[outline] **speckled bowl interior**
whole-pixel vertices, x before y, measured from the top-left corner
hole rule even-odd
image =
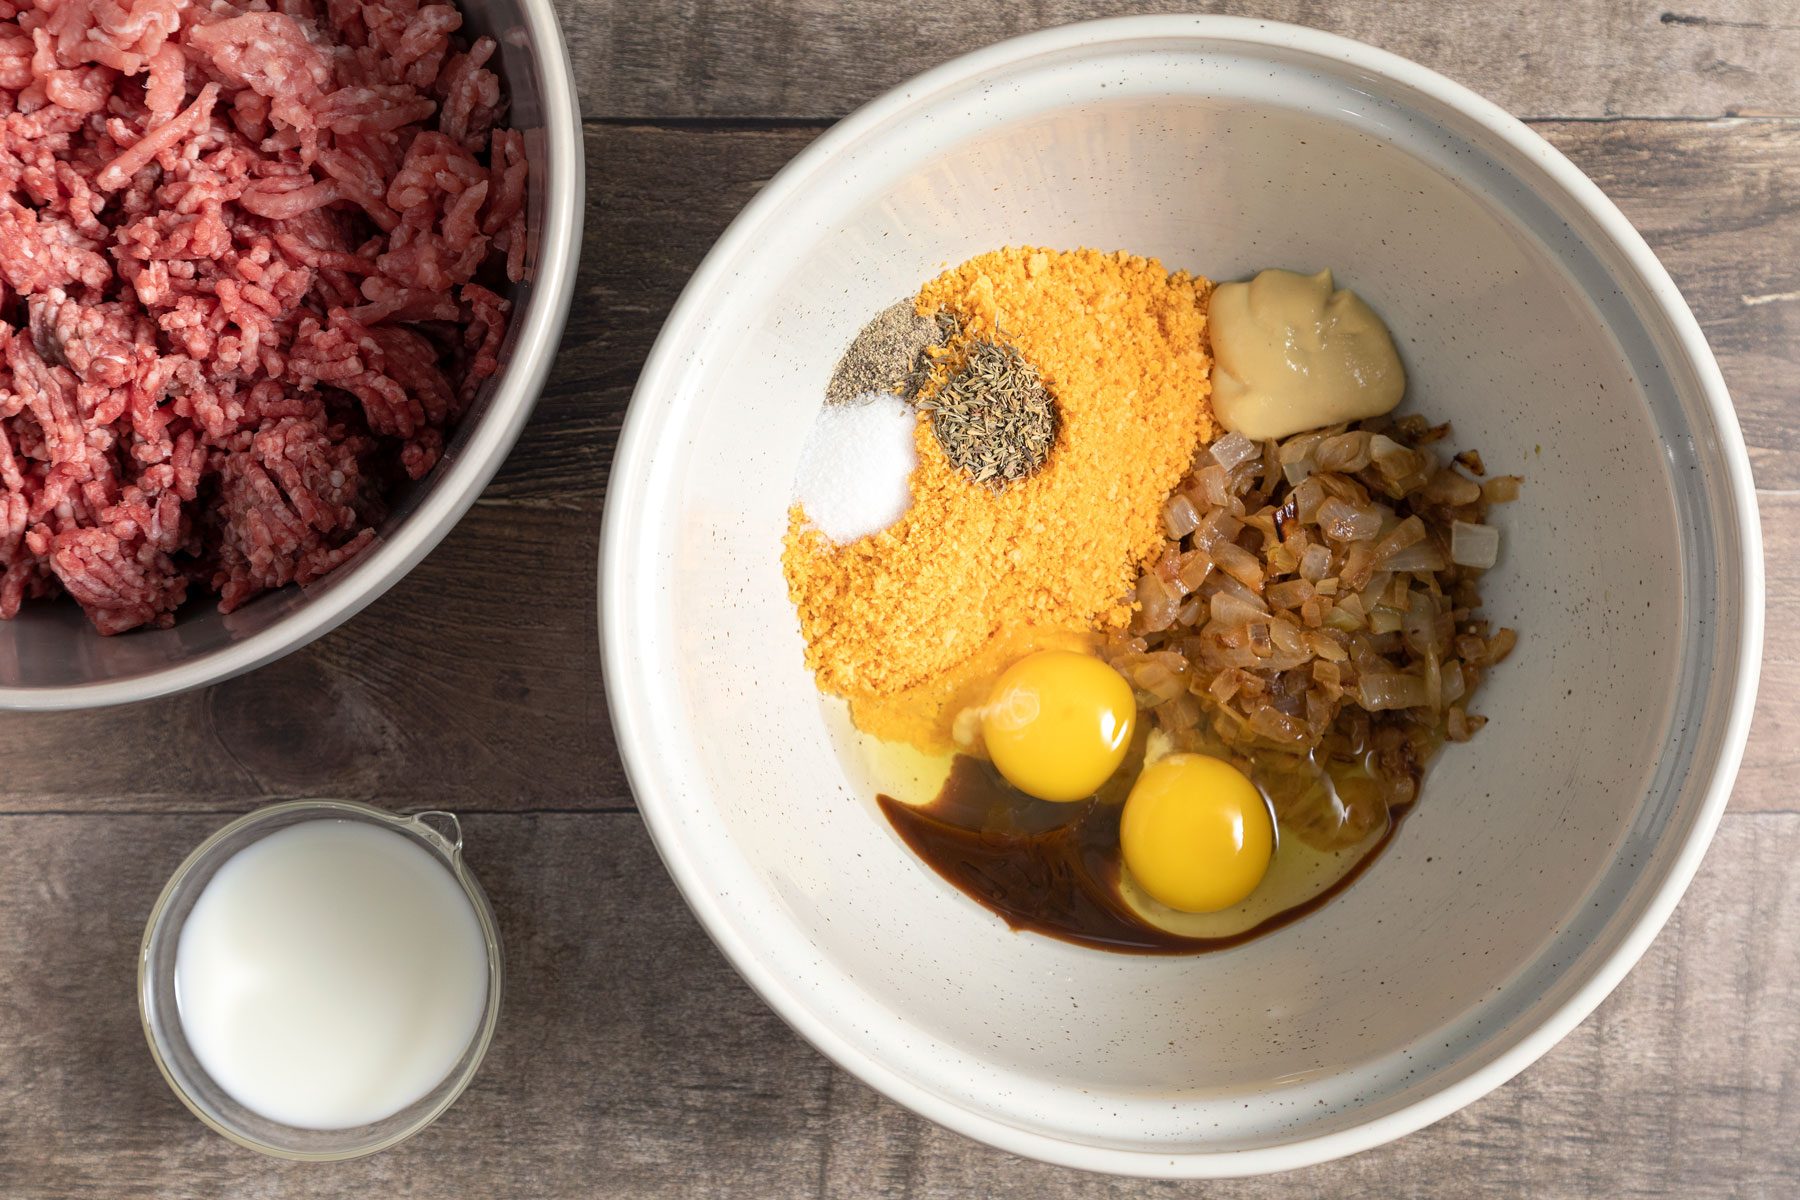
[[[1002,1146],[1080,1165],[1177,1175],[1291,1166],[1404,1131],[1484,1091],[1529,1059],[1517,1050],[1600,997],[1652,933],[1709,834],[1731,767],[1747,593],[1744,512],[1731,475],[1744,452],[1734,426],[1720,426],[1711,360],[1681,339],[1654,281],[1550,172],[1571,170],[1543,144],[1511,144],[1443,98],[1284,34],[1260,45],[1249,22],[1148,27],[1127,21],[929,76],[849,123],[782,177],[723,242],[672,319],[637,397],[612,496],[602,574],[611,696],[642,807],[688,899],[762,994],[836,1059],[920,1111]],[[1269,266],[1335,270],[1389,321],[1410,371],[1407,407],[1454,423],[1458,447],[1479,447],[1491,469],[1526,476],[1523,500],[1503,510],[1504,552],[1485,589],[1492,617],[1521,631],[1519,648],[1479,697],[1490,726],[1442,756],[1393,848],[1348,893],[1281,932],[1224,953],[1176,959],[1110,955],[1012,931],[916,860],[883,821],[835,707],[814,691],[777,559],[798,453],[836,356],[865,318],[946,266],[985,249],[1018,243],[1127,249],[1221,280]]]

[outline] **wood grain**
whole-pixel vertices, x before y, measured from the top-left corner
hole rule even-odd
[[[1800,487],[1800,422],[1796,422],[1795,383],[1800,377],[1800,262],[1787,250],[1800,242],[1800,123],[1783,120],[1727,120],[1702,122],[1540,123],[1534,127],[1587,172],[1629,217],[1661,259],[1695,311],[1730,386],[1751,452],[1759,486],[1777,491]]]
[[[589,120],[587,241],[569,333],[538,414],[501,475],[441,548],[352,623],[282,662],[207,692],[98,713],[0,717],[0,1043],[0,1197],[10,1200],[164,1197],[998,1197],[1793,1197],[1800,1188],[1800,807],[1790,790],[1800,763],[1800,425],[1800,16],[1790,0],[1512,0],[1449,6],[1434,0],[1037,0],[1025,5],[927,5],[888,0],[558,0]],[[1615,198],[1669,267],[1716,348],[1756,462],[1769,564],[1769,637],[1760,702],[1737,793],[1696,883],[1646,958],[1590,1020],[1507,1087],[1426,1131],[1355,1159],[1279,1178],[1187,1187],[1095,1178],[999,1155],[911,1116],[819,1058],[761,1004],[714,950],[675,894],[630,804],[599,685],[592,565],[608,467],[632,383],[677,292],[733,213],[831,120],[916,71],[1007,34],[1089,17],[1180,7],[1297,21],[1368,40],[1445,72],[1527,118]],[[154,1073],[134,1013],[133,970],[142,921],[169,871],[227,813],[299,793],[462,810],[474,866],[495,901],[508,945],[509,995],[500,1035],[480,1079],[438,1126],[399,1150],[340,1167],[282,1165],[233,1148],[191,1119]]]
[[[369,799],[405,806],[445,805],[462,809],[630,807],[600,688],[594,596],[598,511],[478,504],[439,549],[392,592],[334,634],[259,671],[207,690],[112,710],[0,717],[0,741],[71,750],[40,755],[7,772],[5,808],[18,810],[233,809],[249,801],[308,795]],[[504,580],[533,580],[529,596]]]
[[[1437,0],[1038,0],[1028,4],[900,4],[869,0],[686,0],[678,5],[558,0],[588,117],[814,117],[839,115],[922,70],[1001,38],[1072,21],[1125,14],[1202,11],[1301,23],[1370,42],[1448,74],[1519,115],[1574,117],[1727,115],[1800,112],[1800,78],[1792,68],[1800,41],[1800,16],[1786,0],[1507,0],[1448,5]]]
[[[777,1196],[902,1198],[1197,1195],[1233,1197],[1785,1197],[1800,1189],[1800,1028],[1793,1019],[1800,968],[1799,814],[1731,814],[1693,889],[1646,959],[1590,1021],[1510,1086],[1418,1135],[1351,1160],[1275,1179],[1186,1188],[1092,1177],[1008,1158],[903,1112],[825,1062],[751,995],[687,914],[634,815],[479,815],[464,822],[471,862],[499,912],[507,954],[507,1000],[498,1038],[476,1083],[438,1125],[394,1152],[327,1168],[278,1163],[235,1148],[203,1128],[169,1093],[146,1054],[134,1009],[135,955],[144,917],[168,873],[219,821],[214,815],[0,816],[0,912],[30,916],[0,923],[0,1195],[12,1200],[314,1196],[726,1197]]]
[[[607,809],[631,804],[611,739],[599,677],[592,570],[611,454],[637,372],[682,285],[731,217],[817,130],[787,127],[726,130],[591,125],[587,132],[592,172],[582,271],[563,351],[537,413],[498,479],[443,546],[381,600],[340,631],[274,665],[210,691],[120,709],[52,716],[0,714],[0,739],[83,748],[80,754],[31,755],[0,776],[0,811],[230,808],[247,798],[331,793],[410,806],[441,804],[477,810]],[[1770,559],[1770,648],[1761,705],[1736,803],[1745,809],[1796,810],[1785,780],[1800,743],[1800,577],[1800,427],[1793,387],[1800,374],[1800,260],[1757,248],[1800,244],[1800,125],[1777,121],[1714,122],[1547,123],[1538,127],[1603,184],[1661,254],[1713,340],[1756,458]]]

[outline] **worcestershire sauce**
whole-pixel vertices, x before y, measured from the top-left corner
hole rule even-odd
[[[1014,927],[1105,950],[1147,954],[1195,954],[1237,946],[1310,914],[1353,883],[1389,844],[1405,810],[1395,811],[1385,833],[1345,875],[1323,891],[1242,932],[1227,937],[1199,938],[1178,935],[1144,922],[1119,895],[1119,821],[1135,770],[1122,770],[1097,796],[1083,802],[1055,803],[1033,799],[1006,783],[988,761],[969,756],[956,756],[943,788],[929,804],[913,807],[881,794],[877,799],[884,814],[910,848],[942,876]]]

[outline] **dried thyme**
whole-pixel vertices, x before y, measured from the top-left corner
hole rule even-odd
[[[947,313],[928,318],[917,315],[913,299],[907,299],[890,306],[865,325],[835,367],[826,392],[827,404],[847,404],[871,393],[888,393],[910,400],[928,375],[934,362],[928,351],[943,346],[956,328],[956,320]]]
[[[975,340],[969,344],[966,364],[919,407],[931,414],[933,433],[949,461],[976,482],[997,491],[1036,472],[1045,463],[1057,433],[1057,410],[1035,367],[1013,346]]]

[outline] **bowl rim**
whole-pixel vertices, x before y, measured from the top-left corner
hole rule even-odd
[[[442,473],[430,476],[419,504],[402,525],[327,580],[339,581],[256,633],[206,653],[127,677],[51,687],[0,684],[0,711],[60,711],[108,706],[155,698],[222,681],[264,665],[323,636],[381,596],[435,548],[473,505],[511,450],[534,408],[557,353],[573,294],[580,248],[586,177],[581,115],[569,52],[551,0],[514,0],[538,53],[546,148],[545,203],[531,301],[518,325],[509,362],[499,376],[490,405],[453,461],[442,464]]]
[[[879,1092],[944,1127],[999,1149],[1062,1166],[1116,1174],[1166,1178],[1225,1178],[1302,1168],[1370,1149],[1425,1127],[1484,1096],[1536,1061],[1591,1013],[1642,956],[1691,882],[1727,804],[1743,753],[1756,692],[1763,636],[1764,575],[1759,518],[1747,449],[1722,375],[1694,316],[1658,258],[1616,205],[1562,153],[1510,113],[1447,77],[1393,53],[1338,35],[1282,22],[1209,15],[1146,15],[1081,22],[1008,39],[951,60],[887,91],[822,134],[767,183],[725,231],[685,287],[646,361],[627,412],[609,481],[599,554],[598,602],[604,683],[620,756],[650,836],[685,899],[727,959],[771,1008],[820,1052]],[[1719,748],[1692,825],[1642,912],[1567,999],[1498,1050],[1491,1060],[1402,1107],[1339,1130],[1248,1149],[1172,1152],[1097,1146],[1027,1130],[969,1109],[918,1084],[833,1031],[733,928],[686,844],[670,796],[650,769],[658,734],[642,717],[640,681],[648,678],[643,658],[631,651],[628,532],[639,510],[629,491],[649,474],[658,428],[669,418],[677,377],[686,370],[681,344],[702,321],[709,293],[723,283],[762,227],[837,153],[925,100],[1031,58],[1069,50],[1151,40],[1225,42],[1310,55],[1416,91],[1442,104],[1539,166],[1624,258],[1698,381],[1701,404],[1719,436],[1725,516],[1736,518],[1742,609],[1736,646],[1721,648],[1719,661],[1730,662]]]

